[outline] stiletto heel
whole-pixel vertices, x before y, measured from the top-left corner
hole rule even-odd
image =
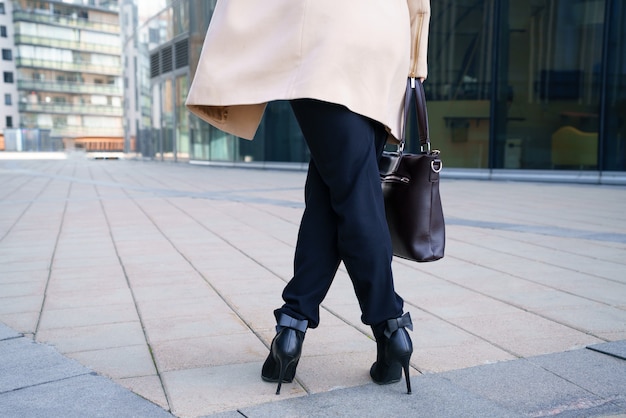
[[[290,382],[293,380],[293,376],[290,380],[285,380],[286,371],[288,370],[289,366],[293,364],[296,359],[292,359],[288,362],[284,362],[279,356],[277,360],[277,361],[279,369],[279,373],[278,384],[276,392],[276,395],[279,395],[283,381]],[[295,365],[292,370],[295,376]]]
[[[402,369],[403,367],[406,382],[407,390],[407,394],[412,394],[410,378],[409,374],[409,370],[410,356],[406,356],[408,357],[403,358],[401,364],[402,362]]]
[[[262,368],[262,379],[269,382],[278,382],[276,394],[280,394],[281,387],[283,382],[292,382],[295,376],[296,369],[300,358],[304,337],[308,324],[308,320],[297,320],[285,314],[280,314],[277,319],[277,334],[272,341],[270,352]]]
[[[411,388],[409,372],[410,359],[413,349],[411,340],[405,328],[413,330],[410,315],[407,313],[399,318],[390,319],[384,323],[372,327],[377,343],[377,359],[370,369],[370,375],[375,383],[380,384],[388,384],[397,382],[401,380],[402,374],[404,372],[408,394],[412,393]]]
[[[276,392],[276,395],[279,395],[281,390],[282,382],[284,378],[286,370],[286,366],[285,368],[282,367],[282,363],[279,357],[278,363],[280,372],[279,370],[279,373],[278,384]]]

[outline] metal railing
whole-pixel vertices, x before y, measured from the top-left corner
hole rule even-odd
[[[114,75],[119,76],[122,72],[121,64],[116,66],[98,65],[85,62],[69,62],[27,58],[22,57],[18,57],[15,61],[17,67],[24,67],[50,69],[56,70],[67,71],[82,72],[109,75]]]
[[[17,45],[24,44],[42,46],[64,49],[101,53],[113,55],[121,55],[121,46],[89,43],[74,41],[49,38],[37,36],[25,35],[17,33],[15,35],[15,44]]]
[[[46,103],[19,103],[19,111],[22,112],[41,113],[62,114],[70,114],[74,115],[81,114],[87,114],[111,116],[123,116],[123,108],[104,105],[94,105],[82,104],[78,105],[72,104]]]
[[[111,33],[119,34],[120,30],[120,25],[95,21],[82,18],[58,15],[39,12],[30,12],[17,9],[13,11],[13,17],[14,21],[25,21],[38,22],[78,28],[94,30]]]
[[[69,138],[84,137],[124,137],[124,132],[123,128],[94,127],[74,126],[64,126],[62,127],[55,127],[51,130],[53,136]]]
[[[93,84],[69,82],[59,82],[32,80],[18,80],[18,90],[55,92],[64,93],[100,94],[114,96],[122,96],[123,92],[121,88],[116,86],[103,84]]]

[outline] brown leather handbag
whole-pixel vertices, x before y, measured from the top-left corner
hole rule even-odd
[[[445,224],[439,188],[440,171],[443,167],[439,150],[431,150],[428,128],[428,118],[423,83],[411,77],[407,83],[404,108],[404,122],[401,142],[396,151],[384,151],[379,163],[387,221],[392,241],[394,255],[406,259],[419,262],[435,261],[444,257],[445,241]],[[418,154],[404,153],[411,100],[415,97],[415,107],[417,112],[418,134],[421,150]]]

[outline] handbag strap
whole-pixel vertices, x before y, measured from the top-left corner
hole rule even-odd
[[[415,78],[412,77],[407,79],[407,85],[405,94],[404,109],[404,118],[401,136],[402,136],[399,147],[399,151],[402,152],[406,142],[406,135],[409,118],[409,111],[412,97],[415,96],[415,105],[417,117],[418,129],[418,134],[421,150],[423,152],[430,151],[430,144],[427,109],[424,89],[423,84]]]

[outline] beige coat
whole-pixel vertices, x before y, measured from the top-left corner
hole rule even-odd
[[[430,14],[430,0],[218,0],[205,40],[195,76],[185,103],[190,111],[221,130],[251,140],[259,126],[267,101],[311,98],[343,105],[355,112],[383,123],[396,139],[400,129],[402,103],[407,77],[427,77],[426,57]]]

